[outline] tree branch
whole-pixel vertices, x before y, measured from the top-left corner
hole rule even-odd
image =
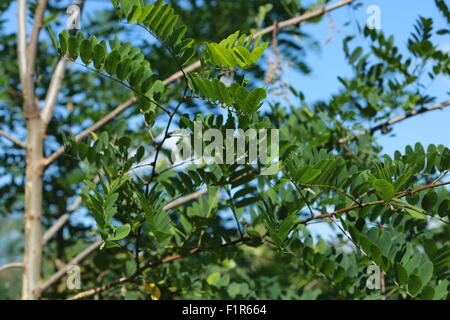
[[[65,72],[66,68],[66,61],[65,57],[61,57],[58,62],[54,72],[52,76],[46,97],[43,109],[41,110],[42,126],[43,126],[42,131],[45,132],[48,125],[52,118],[58,95],[60,93]],[[81,12],[84,6],[84,0],[78,0],[74,3],[79,6]]]
[[[11,268],[22,268],[24,267],[22,262],[12,262],[14,263],[9,263],[2,266],[0,266],[0,272],[4,271]]]
[[[93,243],[84,250],[69,262],[67,265],[77,265],[93,252],[99,248],[103,243],[103,240],[100,240]],[[41,293],[43,291],[56,282],[65,275],[67,271],[66,268],[62,268],[54,274],[48,279],[43,283],[40,285],[40,289]]]
[[[91,133],[97,130],[106,124],[111,121],[120,114],[137,101],[136,98],[132,98],[127,101],[121,105],[115,108],[114,110],[98,121],[95,124],[79,133],[75,138],[76,142],[80,141],[86,137]],[[65,151],[64,147],[60,147],[60,148],[48,157],[49,158],[44,159],[44,166],[48,166],[52,162],[60,157]]]
[[[27,54],[26,56],[27,48],[27,1],[25,0],[18,0],[18,37],[17,42],[18,40],[18,55],[20,76],[22,85],[26,82],[25,81],[27,70]]]
[[[28,48],[28,69],[32,77],[33,77],[35,70],[36,58],[36,54],[39,41],[39,35],[43,25],[43,21],[44,15],[47,5],[47,0],[39,0],[36,8],[33,28],[31,33],[31,37]]]
[[[239,244],[250,241],[255,240],[255,238],[247,237],[242,237],[240,238],[221,245],[218,247],[208,249],[204,248],[197,247],[191,250],[185,255],[173,255],[156,261],[150,262],[143,266],[137,271],[128,277],[124,277],[110,283],[97,288],[88,290],[77,294],[69,298],[68,300],[77,300],[91,296],[107,290],[118,285],[126,283],[131,282],[145,270],[147,269],[156,267],[163,264],[183,259],[190,256],[195,255],[208,250],[221,248]],[[267,236],[266,235],[262,235],[261,239]]]
[[[42,238],[42,246],[45,246],[52,237],[64,226],[66,222],[68,222],[70,218],[70,214],[76,210],[82,203],[82,199],[81,196],[77,196],[72,204],[68,209],[68,212],[60,216],[56,222],[46,231]],[[98,183],[99,181],[99,176],[97,176],[93,179],[94,183]]]
[[[177,199],[170,202],[163,207],[163,210],[167,211],[187,203],[198,199],[204,195],[208,193],[208,188],[205,188],[200,190],[186,196]]]
[[[18,146],[24,149],[28,148],[27,147],[26,143],[10,135],[2,130],[0,130],[0,136],[2,136],[9,140]]]
[[[339,143],[343,144],[354,140],[361,136],[367,134],[371,135],[377,131],[383,130],[384,131],[390,126],[412,117],[428,112],[440,109],[441,110],[450,105],[450,100],[445,102],[444,102],[431,106],[427,107],[423,107],[419,109],[411,111],[402,115],[394,117],[385,122],[371,128],[367,130],[362,131],[354,135],[350,135],[350,136],[339,140]]]
[[[333,217],[338,214],[348,212],[352,210],[384,203],[386,202],[383,200],[374,201],[365,203],[361,203],[337,210],[333,212],[312,217],[303,220],[298,222],[298,224],[308,224],[308,222],[319,219],[329,218]],[[450,185],[450,181],[446,182],[437,184],[432,184],[418,188],[414,190],[404,192],[394,197],[395,199],[399,199],[418,192],[425,190],[443,186]]]
[[[51,120],[57,100],[58,95],[60,92],[62,85],[66,68],[66,61],[64,58],[60,58],[51,79],[48,89],[43,109],[41,110],[41,114],[43,130],[41,131],[45,132],[48,124]]]

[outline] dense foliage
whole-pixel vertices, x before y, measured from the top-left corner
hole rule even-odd
[[[450,149],[446,146],[404,146],[392,157],[381,155],[375,132],[389,133],[392,114],[405,114],[405,118],[426,112],[438,100],[424,91],[422,81],[450,75],[450,56],[432,41],[449,33],[450,11],[443,0],[434,1],[448,23],[444,28],[435,26],[431,18],[419,17],[407,45],[408,55],[400,53],[393,36],[365,27],[359,32],[371,44],[366,48],[354,45],[354,35],[347,35],[342,46],[354,74],[339,78],[343,90],[315,103],[306,100],[303,92],[282,83],[273,61],[263,62],[270,55],[290,57],[295,69],[305,74],[311,69],[300,59],[306,48],[295,42],[298,36],[309,38],[295,27],[279,28],[275,25],[270,44],[255,32],[259,28],[306,12],[296,1],[172,1],[112,0],[109,9],[88,22],[74,36],[56,24],[65,8],[50,6],[45,20],[47,33],[39,46],[37,97],[43,101],[51,78],[52,67],[61,56],[73,62],[67,72],[54,116],[47,132],[46,156],[50,158],[63,145],[64,153],[48,166],[44,179],[44,224],[48,229],[62,213],[78,214],[44,247],[43,282],[91,243],[103,238],[102,246],[80,263],[82,289],[68,290],[64,278],[45,289],[41,298],[75,298],[135,299],[448,299],[450,254],[449,239],[450,195],[445,176],[450,169]],[[212,128],[222,132],[253,129],[279,129],[279,151],[277,171],[261,175],[272,163],[262,161],[226,164],[208,161],[172,162],[171,153],[182,129],[193,134],[199,122],[204,130]],[[11,249],[19,246],[10,230],[20,228],[16,225],[23,207],[24,150],[0,139],[0,173],[7,178],[0,181],[0,236],[10,240]],[[2,66],[0,70],[0,129],[20,134],[22,99],[20,92],[14,33],[0,32]],[[16,269],[0,272],[0,298],[17,298],[19,282]],[[76,136],[129,98],[133,103],[106,125],[81,137]],[[317,223],[329,224],[336,231],[330,241],[310,234],[309,225]],[[368,267],[379,266],[381,287],[375,290],[367,287]],[[295,103],[270,94],[281,88]],[[82,209],[70,209],[77,194],[82,196]],[[177,71],[182,73],[176,81],[164,80]],[[12,0],[1,3],[0,12],[6,12]],[[202,140],[202,149],[211,148],[211,141]],[[195,69],[183,71],[199,59],[200,63]],[[356,1],[350,4],[353,11],[361,6]],[[363,125],[368,118],[374,126],[368,128]],[[311,11],[329,2],[321,0]],[[214,149],[215,157],[224,150]]]

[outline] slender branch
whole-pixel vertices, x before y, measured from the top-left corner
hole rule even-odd
[[[243,237],[243,232],[241,228],[240,224],[235,208],[235,203],[231,194],[231,192],[229,187],[228,184],[225,188],[231,204],[231,210],[233,214],[237,227],[239,233],[241,238]]]
[[[45,132],[49,122],[51,121],[56,103],[57,103],[57,98],[61,90],[63,80],[66,68],[66,61],[65,57],[60,57],[53,73],[47,92],[43,109],[41,110],[42,126],[42,131]],[[84,6],[85,0],[78,0],[74,3],[80,7],[80,11],[81,13]]]
[[[28,48],[28,69],[32,76],[34,75],[36,62],[36,55],[37,49],[39,42],[39,35],[43,25],[44,14],[47,7],[47,0],[39,0],[37,4],[36,10],[35,12],[34,23],[31,34],[31,37]]]
[[[189,88],[188,82],[186,77],[186,86],[184,90],[183,96],[182,98],[172,113],[170,114],[168,122],[165,130],[163,139],[162,140],[158,145],[156,151],[154,161],[153,160],[154,165],[152,168],[151,176],[147,182],[145,190],[145,195],[148,196],[150,184],[156,175],[156,165],[158,158],[160,152],[164,143],[168,137],[169,130],[174,117],[184,101],[185,101],[187,92]]]
[[[351,4],[355,0],[343,0],[327,7],[315,10],[306,14],[289,19],[279,23],[276,25],[272,25],[261,30],[255,33],[253,37],[256,38],[263,35],[270,33],[276,29],[278,30],[297,25],[304,21],[312,19],[323,15],[334,10],[343,6]]]
[[[296,183],[294,183],[294,185],[300,195],[302,199],[305,203],[306,204],[308,209],[310,213],[310,217],[314,217],[315,216],[310,204],[306,197],[306,195],[305,197]]]
[[[4,271],[11,268],[23,268],[24,266],[22,262],[12,262],[14,263],[9,263],[2,266],[0,266],[0,272]]]
[[[77,196],[72,204],[67,210],[68,212],[60,216],[57,220],[45,233],[42,238],[42,246],[45,246],[52,237],[69,221],[71,213],[78,209],[78,207],[82,204],[82,200],[81,196]],[[100,178],[97,176],[93,179],[94,183],[98,183]]]
[[[445,170],[442,172],[441,173],[432,183],[432,184],[436,184],[438,182],[450,172],[450,169],[446,169],[448,170]]]
[[[441,110],[450,105],[450,100],[448,101],[431,106],[427,107],[423,107],[419,109],[411,111],[402,115],[394,117],[385,122],[371,128],[339,140],[339,143],[346,143],[354,140],[361,136],[368,134],[372,135],[374,133],[381,130],[384,131],[390,126],[397,123],[412,117],[428,112],[440,109]]]
[[[42,246],[45,246],[52,237],[67,223],[70,218],[70,213],[66,213],[62,215],[58,218],[58,219],[45,233],[42,238]]]
[[[200,190],[186,196],[177,199],[170,202],[163,207],[163,210],[167,211],[187,203],[198,199],[204,195],[208,193],[208,190],[209,189],[205,188]]]
[[[299,221],[298,224],[308,224],[308,222],[319,219],[330,218],[335,216],[335,215],[351,211],[355,209],[386,203],[384,200],[379,200],[365,203],[361,203],[356,205],[352,205],[348,207],[340,209],[330,213],[320,215]],[[450,181],[446,182],[437,184],[432,184],[418,188],[414,190],[404,192],[394,197],[397,199],[399,199],[418,192],[425,190],[443,186],[450,185]]]
[[[75,136],[75,141],[81,141],[91,133],[97,130],[114,119],[116,117],[137,101],[136,98],[132,98],[116,108],[94,124],[90,127],[82,131],[82,132]],[[47,166],[52,162],[60,157],[64,153],[65,149],[64,147],[60,147],[60,148],[44,160],[44,165]]]
[[[142,273],[145,269],[153,268],[163,264],[183,259],[190,256],[195,255],[208,250],[226,247],[254,240],[254,238],[248,237],[243,237],[238,239],[237,239],[221,245],[219,247],[211,248],[207,249],[198,247],[191,250],[185,255],[173,255],[156,261],[150,262],[145,265],[137,271],[128,277],[124,277],[105,285],[79,293],[69,298],[68,300],[77,300],[91,296],[102,292],[107,290],[111,288],[122,284],[131,282]],[[267,236],[265,235],[260,237],[263,238]]]
[[[26,56],[27,48],[27,1],[25,0],[19,0],[18,3],[18,55],[21,83],[24,85],[27,71],[27,54]]]
[[[42,131],[46,130],[48,124],[51,120],[57,100],[57,98],[61,90],[63,80],[66,68],[66,61],[64,58],[60,58],[56,66],[52,76],[45,100],[43,109],[41,110],[41,114],[43,130]]]
[[[100,240],[93,243],[75,257],[71,260],[70,261],[67,265],[77,265],[93,252],[99,248],[103,243],[103,240]],[[40,288],[41,292],[45,290],[50,286],[56,282],[62,277],[65,275],[67,271],[66,268],[62,268],[54,274],[48,279],[43,283],[40,286]]]
[[[2,130],[0,130],[0,136],[2,136],[9,140],[18,146],[24,149],[28,148],[27,147],[26,143],[10,135]]]

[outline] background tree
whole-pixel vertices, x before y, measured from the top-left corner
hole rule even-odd
[[[426,150],[419,144],[396,153],[394,159],[381,155],[374,132],[387,133],[392,125],[421,113],[443,108],[450,104],[428,95],[423,83],[449,73],[449,55],[431,41],[448,34],[448,26],[435,28],[432,19],[420,17],[408,42],[408,56],[401,54],[393,38],[363,26],[358,30],[370,43],[367,49],[353,45],[353,34],[345,38],[344,50],[354,75],[339,78],[343,90],[319,102],[308,102],[304,94],[282,80],[282,57],[288,58],[297,70],[307,74],[311,68],[303,62],[304,52],[318,45],[312,39],[306,47],[297,39],[309,39],[297,26],[300,22],[314,22],[330,12],[347,5],[354,11],[362,4],[349,0],[327,5],[325,0],[304,9],[295,1],[173,1],[169,2],[112,1],[107,10],[83,13],[82,31],[72,36],[65,29],[64,14],[69,3],[28,2],[23,0],[2,2],[1,12],[6,16],[14,5],[18,12],[18,31],[0,33],[2,49],[1,92],[2,193],[0,203],[5,239],[10,239],[11,257],[16,258],[18,245],[24,245],[23,262],[8,264],[0,269],[5,298],[18,297],[17,267],[23,273],[22,294],[23,299],[52,298],[192,298],[268,298],[272,299],[357,298],[424,298],[445,299],[448,295],[448,218],[450,203],[445,175],[450,167],[450,150],[444,146],[430,146]],[[270,176],[258,175],[264,165],[171,164],[170,160],[172,134],[178,128],[193,129],[193,120],[202,121],[204,128],[280,128],[280,171]],[[83,291],[74,293],[65,287],[66,265],[81,265]],[[330,241],[312,239],[307,225],[324,222],[336,227],[336,236]],[[371,291],[366,288],[367,268],[374,263],[381,268],[381,291]],[[450,13],[444,1],[434,1],[448,24]],[[18,217],[23,218],[24,237],[17,237]],[[258,35],[267,36],[271,44],[255,41]],[[279,97],[280,92],[297,102],[291,103]],[[370,118],[372,127],[363,125]]]

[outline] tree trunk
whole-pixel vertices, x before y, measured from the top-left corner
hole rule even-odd
[[[41,224],[42,206],[42,192],[43,182],[42,178],[43,172],[43,139],[41,129],[41,120],[38,114],[35,116],[27,119],[27,144],[26,167],[25,204],[25,211],[24,218],[25,228],[24,232],[25,240],[24,265],[22,292],[22,299],[27,300],[34,300],[39,298],[40,294],[39,286],[40,282],[42,247],[42,228]]]

